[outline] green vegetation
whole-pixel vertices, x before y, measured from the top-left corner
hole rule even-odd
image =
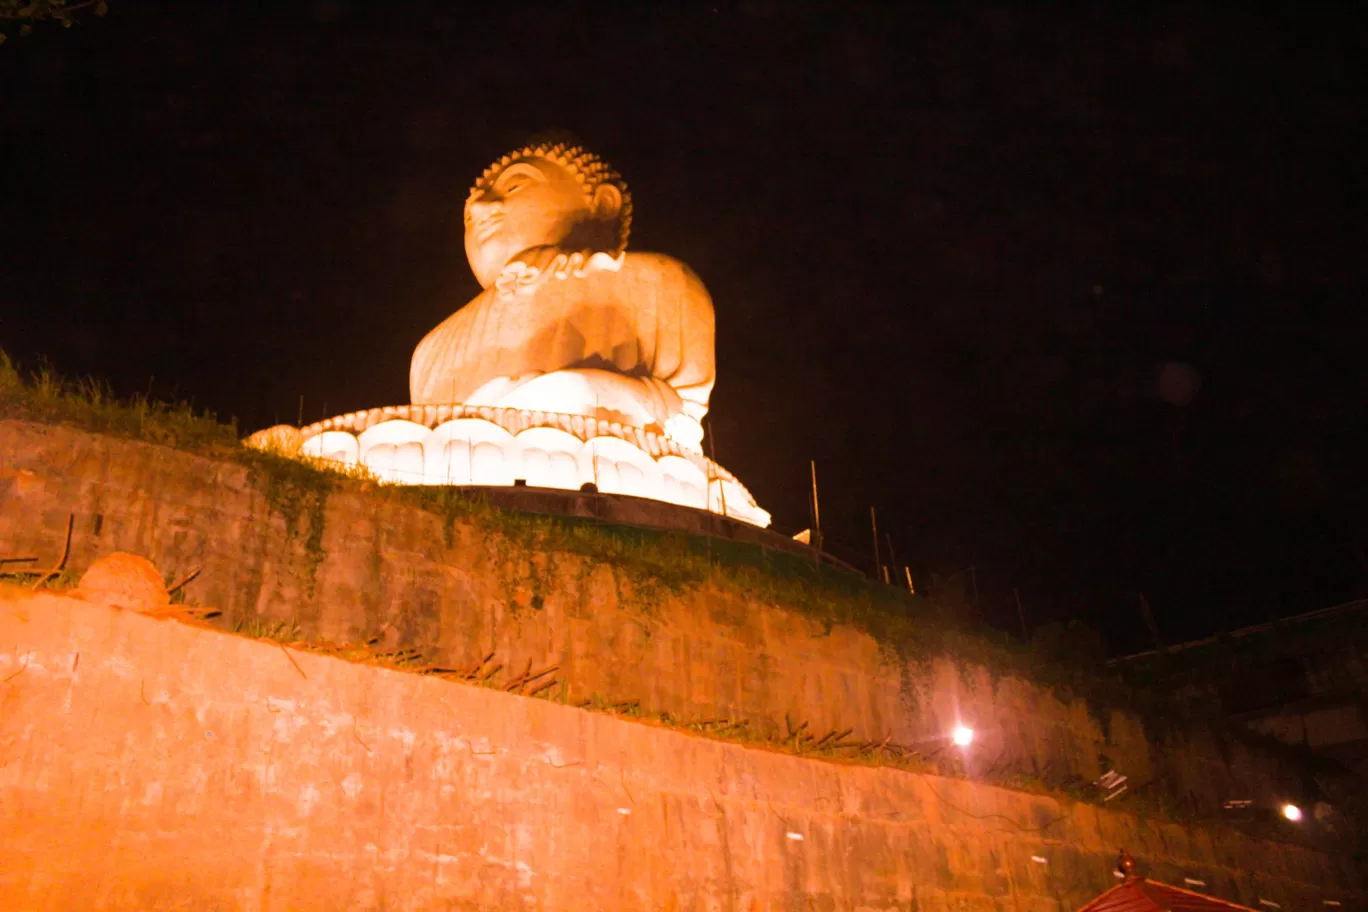
[[[530,607],[538,607],[561,555],[571,555],[613,568],[624,601],[648,615],[665,598],[712,586],[744,599],[786,606],[807,614],[828,630],[844,624],[866,632],[903,660],[926,661],[946,654],[986,668],[997,677],[1018,676],[1057,688],[1064,699],[1082,695],[1103,719],[1110,708],[1141,709],[1142,693],[1103,678],[1084,664],[1073,664],[1054,646],[1036,650],[978,622],[955,601],[934,602],[798,556],[752,544],[606,524],[594,520],[503,511],[453,488],[382,486],[375,492],[422,508],[442,517],[444,541],[451,546],[458,522],[480,528],[495,552],[510,602],[519,587],[531,592]],[[46,366],[27,376],[0,351],[0,417],[59,424],[230,459],[245,465],[265,495],[269,509],[283,517],[290,538],[303,537],[311,581],[325,556],[322,544],[325,508],[328,496],[348,481],[370,478],[364,470],[344,471],[329,463],[264,452],[241,446],[239,428],[186,405],[161,403],[141,396],[119,401],[97,380],[65,381]],[[1174,717],[1163,711],[1143,714],[1159,723]]]
[[[44,365],[27,376],[4,352],[0,350],[0,419],[14,419],[74,426],[86,430],[199,452],[207,451],[241,450],[236,424],[219,422],[211,413],[200,413],[183,403],[173,405],[142,397],[121,400],[113,395],[107,385],[93,379],[68,381]]]
[[[37,575],[45,568],[36,567],[31,564],[26,564],[21,568],[14,564],[8,570],[0,570],[0,582],[10,582],[28,585],[35,588],[62,590],[75,588],[79,582],[79,574],[66,568],[51,576],[41,576]]]
[[[1196,687],[1210,686],[1212,682],[1245,681],[1247,676],[1267,675],[1267,670],[1282,661],[1289,661],[1300,670],[1304,661],[1314,661],[1322,677],[1358,667],[1359,662],[1352,658],[1340,663],[1326,661],[1329,654],[1344,653],[1360,656],[1368,655],[1368,604],[1367,600],[1306,616],[1281,619],[1237,637],[1222,633],[1205,642],[1183,649],[1151,654],[1116,663],[1117,672],[1127,680],[1141,686],[1172,686],[1176,682]],[[1353,679],[1342,682],[1345,688],[1353,689]]]
[[[563,554],[588,558],[615,568],[633,592],[633,601],[644,609],[667,594],[678,595],[710,583],[720,584],[746,597],[807,609],[829,626],[863,620],[869,624],[904,609],[913,602],[897,589],[871,585],[861,577],[787,553],[747,543],[605,523],[587,518],[525,514],[498,509],[479,496],[463,494],[459,489],[434,487],[386,487],[398,499],[442,516],[445,540],[450,547],[456,522],[469,523],[498,534],[495,544],[501,558],[532,554]]]
[[[521,586],[536,594],[549,586],[557,555],[572,555],[612,567],[625,584],[624,601],[647,614],[665,596],[681,596],[709,585],[743,599],[795,608],[818,622],[828,632],[836,626],[850,626],[869,634],[901,659],[924,662],[949,655],[986,668],[996,678],[1014,676],[1055,687],[1063,699],[1085,698],[1103,720],[1111,709],[1142,710],[1148,695],[1101,676],[1094,652],[1088,649],[1071,656],[1054,636],[1027,645],[979,622],[959,606],[934,602],[836,568],[755,544],[618,525],[574,517],[533,515],[500,510],[481,498],[451,488],[397,487],[382,490],[442,517],[448,547],[459,522],[496,534],[488,538],[510,592]],[[528,555],[551,557],[546,561],[527,560]]]
[[[293,543],[302,535],[305,557],[305,573],[308,597],[312,598],[316,589],[318,570],[326,556],[322,543],[325,526],[326,504],[330,494],[340,482],[357,474],[342,471],[332,464],[303,457],[289,457],[276,453],[240,447],[236,453],[237,460],[247,466],[254,484],[263,489],[269,512],[278,514],[284,519],[287,541]],[[305,519],[302,531],[300,519]]]
[[[1086,629],[1046,628],[1028,645],[978,622],[960,599],[924,599],[794,554],[753,544],[616,525],[572,517],[530,515],[502,510],[457,488],[378,486],[365,470],[340,471],[333,464],[242,447],[236,426],[190,408],[136,398],[120,401],[96,381],[66,382],[45,368],[26,376],[0,351],[0,418],[67,425],[232,460],[246,467],[271,512],[283,518],[288,540],[302,544],[310,596],[322,561],[325,509],[330,495],[347,489],[417,507],[438,516],[448,549],[464,534],[489,551],[513,610],[539,610],[556,587],[565,585],[564,564],[575,565],[582,598],[597,567],[609,567],[622,604],[640,612],[644,631],[663,602],[709,588],[725,596],[709,604],[772,604],[802,612],[828,634],[839,624],[870,634],[889,663],[926,663],[941,656],[958,660],[963,676],[979,665],[996,680],[1013,677],[1053,689],[1060,700],[1085,699],[1105,737],[1113,710],[1123,710],[1144,720],[1153,745],[1165,744],[1166,735],[1201,726],[1231,740],[1250,740],[1248,733],[1224,726],[1215,700],[1176,701],[1143,685],[1137,686],[1103,675],[1098,645]],[[650,719],[715,737],[858,762],[925,764],[927,759],[897,753],[897,746],[873,747],[782,736],[727,722],[678,722],[660,714]],[[975,776],[1015,788],[1065,794],[1081,786],[1043,771],[1009,764]],[[416,670],[417,654],[376,658],[366,646],[326,647],[339,657]],[[305,647],[297,627],[249,622],[236,632]],[[563,684],[538,696],[565,699]],[[1287,755],[1291,749],[1274,744],[1265,750]],[[607,706],[618,714],[650,713]],[[904,699],[916,701],[915,689],[905,689]]]
[[[260,618],[253,618],[246,620],[241,620],[233,624],[232,632],[249,638],[270,640],[284,644],[296,643],[301,639],[302,635],[297,623],[293,621],[270,622]]]
[[[31,35],[34,23],[58,23],[65,28],[71,28],[77,21],[75,14],[87,10],[96,16],[105,16],[109,5],[103,0],[0,0],[0,45],[8,38],[8,24],[17,23],[17,32],[22,38]]]
[[[303,536],[311,594],[318,567],[325,556],[322,546],[324,508],[329,492],[343,479],[371,479],[364,469],[344,469],[326,461],[262,451],[243,446],[235,422],[221,422],[211,412],[198,412],[186,403],[166,403],[143,396],[120,399],[105,384],[93,379],[67,380],[45,365],[27,374],[7,355],[0,350],[0,418],[68,426],[215,457],[229,458],[246,466],[256,484],[263,489],[270,511],[282,515],[290,540]]]
[[[639,701],[619,702],[597,692],[575,705],[580,709],[707,738],[821,761],[895,769],[912,773],[963,778],[967,774],[958,752],[927,746],[921,751],[885,741],[854,739],[850,730],[823,732],[810,730],[807,723],[785,718],[782,727],[726,718],[684,718],[643,707]],[[508,668],[488,658],[465,670],[442,669],[425,664],[416,650],[377,651],[374,643],[338,645],[306,641],[295,622],[239,621],[233,628],[235,634],[266,640],[292,649],[389,669],[437,677],[463,685],[518,693],[528,698],[568,704],[566,682],[553,676],[555,665],[529,678],[530,662],[521,674],[516,667]],[[974,781],[1055,799],[1063,805],[1063,815],[1013,824],[1025,830],[1047,833],[1067,818],[1070,803],[1108,806],[1099,790],[1080,780],[1057,780],[1046,774],[994,767],[974,770]],[[1221,823],[1220,819],[1162,793],[1133,794],[1112,809],[1137,817],[1199,828]],[[1248,822],[1241,829],[1261,840],[1299,842],[1306,838],[1272,821]],[[287,659],[303,674],[287,651]]]

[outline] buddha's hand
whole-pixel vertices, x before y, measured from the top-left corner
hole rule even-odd
[[[664,430],[667,437],[683,447],[692,450],[701,451],[701,444],[704,433],[700,423],[687,415],[681,413],[668,418],[664,424]]]

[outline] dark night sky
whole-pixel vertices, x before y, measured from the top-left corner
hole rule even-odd
[[[1134,594],[1144,590],[1170,640],[1368,594],[1365,290],[1364,185],[1363,33],[1350,18],[1289,7],[1280,19],[1227,8],[949,6],[802,6],[772,2],[587,7],[427,3],[280,3],[268,18],[210,2],[163,4],[116,0],[107,18],[6,43],[0,58],[0,346],[28,365],[45,355],[64,373],[107,378],[117,390],[188,398],[252,429],[295,418],[301,393],[307,419],[407,400],[407,359],[422,334],[477,291],[460,247],[460,210],[468,184],[490,159],[543,130],[571,130],[625,173],[638,206],[632,247],[671,253],[695,267],[717,305],[719,378],[712,409],[717,453],[789,532],[807,525],[807,460],[817,459],[828,536],[866,553],[870,503],[919,578],[976,565],[986,619],[1014,630],[1016,585],[1032,621],[1077,616],[1106,632],[1114,650],[1146,645]]]

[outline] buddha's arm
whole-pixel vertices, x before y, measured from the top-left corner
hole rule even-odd
[[[666,384],[678,398],[678,410],[662,420],[666,434],[686,447],[699,450],[703,434],[701,422],[707,411],[711,391],[715,381],[714,341],[715,325],[711,300],[700,279],[686,265],[668,257],[646,254],[641,264],[653,279],[649,284],[654,286],[654,341],[650,383]],[[641,326],[644,335],[649,333],[648,327]]]
[[[714,352],[715,320],[712,302],[700,279],[683,263],[661,256],[657,267],[663,272],[657,311],[657,337],[653,375],[669,384],[679,395],[684,413],[697,422],[707,413],[710,394],[715,382],[715,363]]]
[[[431,331],[424,337],[416,348],[410,364],[410,401],[417,404],[427,403],[437,401],[432,391],[433,379],[440,370],[440,337],[444,324]]]
[[[465,341],[465,321],[459,312],[450,316],[426,335],[416,348],[410,364],[410,401],[415,403],[458,402],[466,391],[458,388],[459,363],[457,359]]]

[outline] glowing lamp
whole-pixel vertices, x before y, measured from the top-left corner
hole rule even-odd
[[[966,747],[972,743],[974,736],[974,729],[961,725],[955,728],[952,733],[952,740],[955,745],[962,747]]]
[[[1303,816],[1301,809],[1297,806],[1288,802],[1282,806],[1282,813],[1285,818],[1290,821],[1296,822],[1301,820]]]

